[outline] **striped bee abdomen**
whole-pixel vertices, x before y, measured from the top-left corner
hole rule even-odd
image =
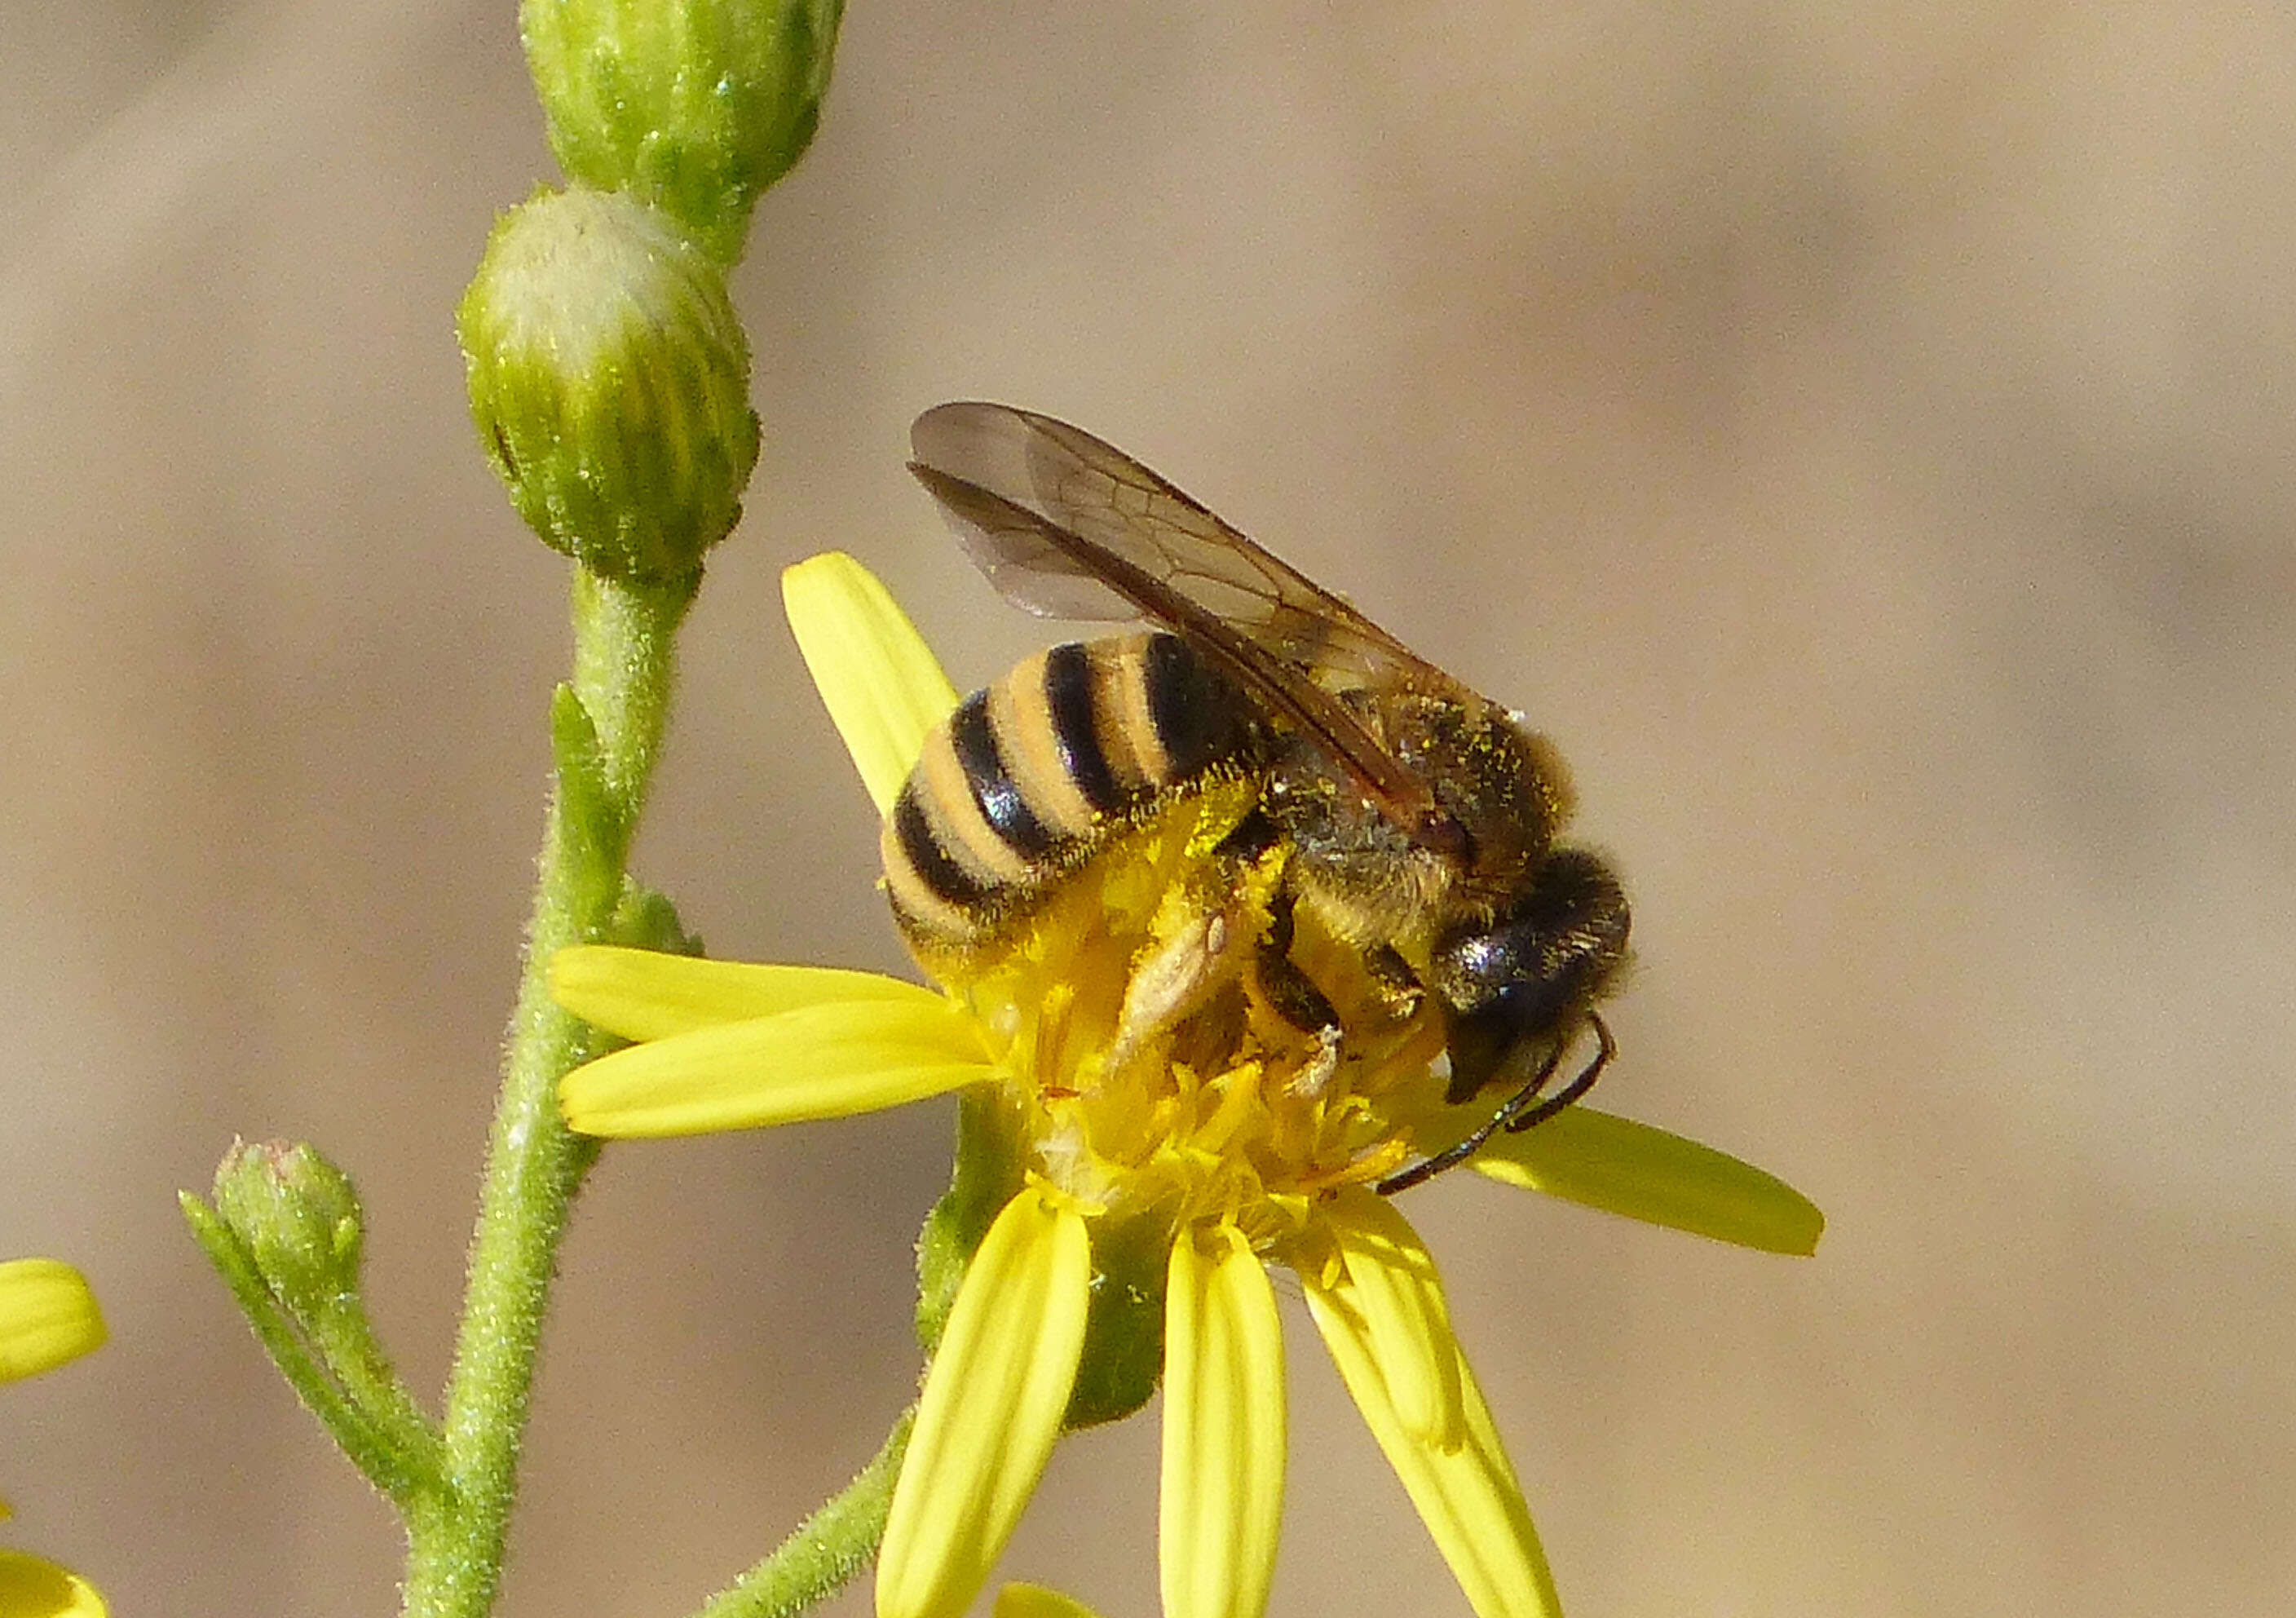
[[[1056,646],[1020,664],[994,685],[968,697],[931,736],[885,823],[881,843],[886,884],[899,924],[914,947],[941,950],[979,943],[1029,910],[1049,885],[1089,856],[1112,831],[1133,824],[1156,797],[1227,761],[1250,762],[1259,745],[1255,708],[1176,635],[1145,633]]]

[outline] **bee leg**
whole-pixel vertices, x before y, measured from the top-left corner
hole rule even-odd
[[[1281,842],[1283,836],[1281,830],[1263,805],[1255,804],[1228,832],[1219,842],[1216,851],[1222,856],[1246,864],[1254,861]]]
[[[1239,969],[1238,958],[1246,933],[1225,912],[1209,909],[1191,916],[1135,962],[1119,1011],[1109,1058],[1111,1069],[1127,1061],[1153,1036],[1171,1028],[1200,1006],[1223,981],[1232,981]]]
[[[1173,1027],[1203,1006],[1222,987],[1253,973],[1254,957],[1266,956],[1256,916],[1249,917],[1234,898],[1239,886],[1223,878],[1190,895],[1184,919],[1170,926],[1134,963],[1109,1054],[1111,1068],[1129,1060],[1152,1037]],[[1256,809],[1228,834],[1216,850],[1241,866],[1264,854],[1276,834],[1273,823]],[[1299,981],[1283,990],[1270,988],[1265,997],[1288,1021],[1317,1014],[1336,1025],[1336,1014],[1287,957],[1283,963]],[[1291,935],[1291,900],[1288,891],[1279,889],[1270,905],[1269,937],[1281,933],[1283,949],[1288,950]],[[1312,1006],[1298,992],[1315,997]]]
[[[1391,944],[1382,944],[1365,954],[1364,964],[1373,991],[1389,1014],[1400,1018],[1414,1012],[1427,990],[1418,974]]]
[[[1294,935],[1294,899],[1289,890],[1279,892],[1270,906],[1270,923],[1253,965],[1258,986],[1271,1008],[1288,1023],[1306,1033],[1337,1035],[1340,1021],[1338,1013],[1328,998],[1289,956]]]
[[[1280,1020],[1316,1040],[1316,1048],[1288,1082],[1295,1092],[1311,1096],[1320,1092],[1337,1072],[1341,1052],[1341,1031],[1337,1010],[1326,996],[1289,956],[1294,934],[1292,894],[1287,890],[1278,893],[1270,908],[1270,923],[1251,965],[1251,979],[1258,996]]]

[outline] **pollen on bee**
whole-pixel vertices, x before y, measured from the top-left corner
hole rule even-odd
[[[1330,1006],[1331,1024],[1304,1028],[1256,987],[1256,964],[1268,943],[1290,850],[1281,845],[1239,855],[1222,837],[1256,801],[1257,784],[1241,780],[1176,797],[1066,879],[1027,925],[996,951],[975,951],[947,981],[991,1029],[1008,1098],[1037,1174],[1087,1205],[1179,1220],[1207,1211],[1258,1208],[1247,1233],[1267,1251],[1281,1247],[1320,1196],[1374,1180],[1410,1157],[1413,1131],[1442,1106],[1431,1066],[1442,1049],[1442,1021],[1423,997],[1398,997],[1349,943],[1301,919],[1290,952]]]

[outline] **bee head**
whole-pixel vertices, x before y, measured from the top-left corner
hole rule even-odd
[[[1601,859],[1585,850],[1565,847],[1550,851],[1512,907],[1488,924],[1467,923],[1439,936],[1432,955],[1432,984],[1446,1005],[1452,1075],[1447,1098],[1456,1103],[1471,1097],[1504,1072],[1511,1073],[1527,1059],[1541,1058],[1573,1030],[1578,1014],[1605,989],[1625,956],[1630,914],[1620,883]]]

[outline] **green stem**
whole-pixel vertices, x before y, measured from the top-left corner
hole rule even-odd
[[[440,1434],[396,1372],[374,1333],[361,1297],[351,1294],[344,1306],[322,1312],[307,1324],[310,1337],[330,1371],[367,1422],[387,1440],[408,1481],[403,1487],[378,1476],[373,1480],[405,1507],[416,1489],[434,1491],[440,1485],[443,1459]]]
[[[269,1287],[250,1254],[226,1222],[197,1197],[180,1193],[179,1204],[194,1237],[234,1296],[261,1344],[297,1395],[367,1480],[404,1510],[411,1510],[439,1484],[439,1451],[437,1438],[401,1390],[376,1409],[347,1387]]]
[[[914,1421],[914,1406],[899,1417],[878,1454],[845,1490],[824,1503],[771,1555],[700,1608],[693,1618],[791,1618],[811,1608],[849,1581],[873,1557],[883,1533],[891,1496]]]
[[[555,1100],[559,1079],[597,1052],[599,1035],[551,1001],[545,972],[557,949],[604,935],[621,891],[623,860],[660,738],[671,686],[673,637],[696,582],[655,590],[605,580],[577,569],[571,609],[576,638],[572,686],[553,707],[559,770],[547,820],[522,977],[486,1166],[461,1326],[442,1418],[445,1482],[416,1501],[407,1521],[410,1544],[403,1609],[408,1618],[484,1618],[496,1596],[542,1324],[571,1202],[598,1146],[565,1128]]]

